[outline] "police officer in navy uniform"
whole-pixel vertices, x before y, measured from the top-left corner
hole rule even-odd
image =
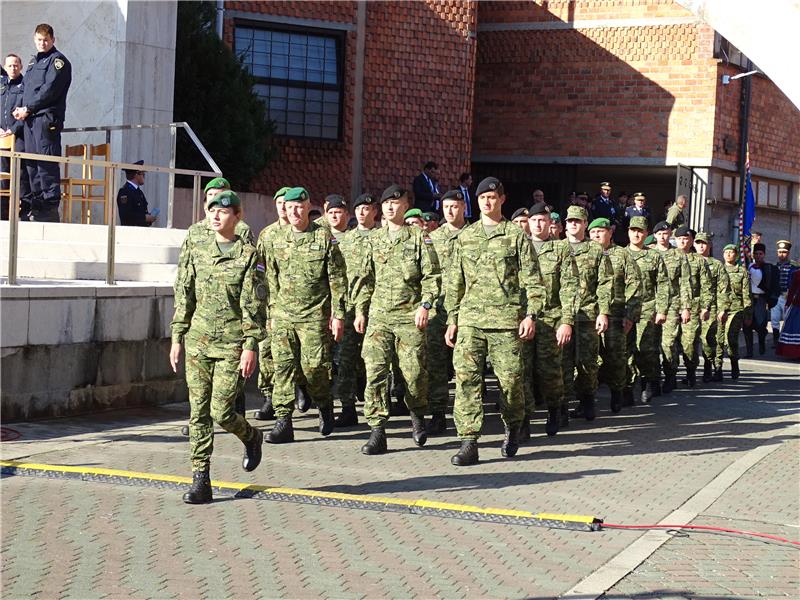
[[[23,105],[23,95],[24,87],[21,58],[15,54],[9,54],[5,57],[2,80],[0,82],[0,136],[15,135],[15,143],[14,150],[24,153],[24,142],[23,135],[24,123],[14,118],[13,111]],[[23,168],[19,178],[20,190],[20,198],[24,199],[31,193],[27,171]],[[10,159],[3,156],[0,160],[0,171],[6,173],[10,172]],[[2,220],[8,220],[9,199],[5,196],[2,201]],[[26,200],[22,200],[20,208],[20,219],[26,219],[29,212],[29,207]],[[6,179],[2,183],[4,189],[8,189],[9,183]]]
[[[589,209],[591,221],[597,218],[607,218],[611,223],[615,222],[617,214],[617,210],[610,196],[611,186],[609,182],[602,182],[600,186],[600,193],[594,199]]]
[[[157,216],[149,214],[147,201],[141,188],[145,179],[145,173],[141,171],[125,170],[126,182],[119,190],[117,196],[117,202],[120,224],[126,226],[132,226],[149,227],[156,220]],[[131,164],[143,165],[143,159]]]
[[[24,121],[25,152],[61,156],[61,133],[65,119],[66,99],[71,81],[71,64],[64,55],[55,48],[53,28],[47,24],[39,24],[35,30],[34,37],[37,53],[31,60],[26,71],[22,106],[14,110],[14,118]],[[58,210],[61,198],[60,175],[60,164],[56,162],[29,161],[27,166],[31,187],[28,199],[31,205],[31,220],[59,222]]]

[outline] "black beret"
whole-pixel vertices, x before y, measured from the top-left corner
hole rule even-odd
[[[533,205],[529,210],[529,216],[544,214],[551,214],[547,206],[544,202],[538,202]]]
[[[679,237],[690,236],[694,237],[694,233],[692,229],[685,225],[681,225],[674,233],[675,237]]]
[[[357,197],[353,203],[353,209],[361,205],[372,205],[376,203],[376,198],[367,193],[363,193]]]
[[[665,221],[661,221],[655,225],[653,229],[653,233],[656,233],[660,231],[663,231],[672,229],[671,225],[667,222]]]
[[[448,191],[443,195],[441,199],[442,201],[447,200],[457,200],[464,201],[464,195],[460,189],[454,189]]]
[[[513,220],[521,216],[523,216],[528,217],[529,215],[528,209],[527,209],[523,207],[518,209],[512,214],[511,220]]]
[[[326,197],[325,201],[327,204],[327,210],[334,208],[342,208],[347,209],[346,203],[343,197],[339,195],[333,194]]]
[[[381,202],[391,199],[399,199],[407,194],[407,190],[406,190],[401,186],[397,184],[393,184],[386,188],[381,196]]]
[[[487,177],[480,182],[476,190],[476,195],[479,196],[484,193],[492,191],[502,190],[502,184],[497,178],[493,177]]]

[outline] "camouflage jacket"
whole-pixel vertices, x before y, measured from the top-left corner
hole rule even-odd
[[[304,232],[296,232],[290,227],[280,227],[266,237],[264,244],[267,277],[269,289],[269,318],[293,322],[325,322],[331,317],[344,319],[347,290],[346,269],[337,241],[325,227],[311,223]]]
[[[458,236],[447,278],[445,297],[445,308],[448,314],[447,323],[489,329],[516,329],[526,314],[541,316],[545,297],[538,261],[532,245],[521,229],[509,221],[503,219],[488,236],[481,221],[469,225]]]
[[[669,292],[670,298],[670,307],[672,311],[678,312],[691,307],[691,292],[689,282],[689,265],[685,254],[676,248],[671,248],[664,250],[657,249],[656,250],[660,255],[667,270],[668,277],[670,284]]]
[[[282,227],[282,226],[278,220],[266,226],[260,233],[256,244],[256,248],[258,259],[258,263],[265,268],[266,264],[266,245],[268,238]],[[261,309],[266,323],[269,317],[268,311],[269,297],[269,287],[267,290],[267,296],[262,303]],[[268,282],[265,275],[265,282],[268,287]]]
[[[455,245],[458,237],[464,230],[467,224],[459,230],[453,231],[447,226],[442,226],[438,228],[430,234],[430,238],[433,242],[433,247],[436,252],[442,275],[442,280],[441,291],[436,303],[437,311],[444,311],[445,285],[447,274],[452,263]]]
[[[729,312],[737,312],[741,311],[745,320],[752,318],[752,302],[750,294],[751,287],[749,273],[747,269],[739,265],[729,265],[725,264],[724,267],[729,279],[730,289],[730,297]]]
[[[711,283],[711,275],[706,260],[694,251],[686,254],[689,266],[689,283],[691,299],[691,309],[693,313],[704,309],[712,310],[714,306],[714,296]]]
[[[706,261],[710,278],[710,284],[713,300],[710,310],[713,318],[716,318],[716,314],[721,311],[728,311],[730,308],[730,283],[728,275],[722,262],[710,256]]]
[[[610,311],[610,316],[618,318],[625,318],[633,322],[638,321],[641,315],[642,297],[642,275],[637,263],[623,247],[612,244],[606,252],[611,261],[614,274],[613,294]]]
[[[580,287],[580,275],[568,241],[564,240],[550,240],[543,243],[536,252],[545,292],[544,304],[542,314],[543,318],[554,324],[574,324]]]
[[[438,261],[432,242],[419,228],[403,226],[394,239],[390,239],[388,226],[377,229],[369,236],[370,248],[354,284],[356,315],[368,315],[371,322],[391,324],[413,323],[420,304],[425,302],[433,304],[440,294],[441,276]]]
[[[585,240],[575,246],[568,242],[580,275],[580,295],[577,301],[576,320],[581,321],[594,321],[599,314],[610,315],[614,279],[613,266],[600,245],[593,241]]]
[[[255,248],[237,236],[234,246],[226,253],[222,254],[213,235],[204,242],[184,243],[175,284],[175,309],[171,326],[173,343],[186,343],[188,353],[199,352],[212,357],[225,357],[242,349],[256,350],[258,342],[265,337],[264,323],[259,310],[259,305],[266,292],[262,271],[258,269]]]
[[[657,313],[667,315],[670,302],[670,283],[667,268],[658,251],[646,248],[637,251],[628,245],[627,250],[638,265],[641,274],[642,288],[642,303],[640,320],[648,321],[653,319]]]
[[[355,305],[355,283],[357,280],[357,276],[365,261],[370,250],[369,239],[374,230],[353,229],[346,232],[336,234],[340,251],[345,261],[347,269],[347,280],[348,288],[346,302],[348,312],[354,311]]]

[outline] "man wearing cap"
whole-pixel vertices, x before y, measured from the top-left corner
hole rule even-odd
[[[449,388],[448,384],[453,366],[452,350],[445,342],[445,334],[447,327],[447,313],[445,309],[445,286],[441,285],[441,292],[435,303],[435,312],[429,319],[427,330],[427,338],[429,385],[429,406],[431,417],[428,430],[432,434],[443,434],[446,430],[446,422],[445,415],[449,398]],[[465,214],[466,198],[460,188],[446,192],[442,197],[442,207],[445,223],[429,235],[438,259],[444,283],[449,273],[458,236],[463,232],[466,222]]]
[[[534,340],[527,340],[522,342],[523,370],[523,398],[526,409],[526,415],[533,414],[535,402],[534,383],[533,377],[534,363]],[[529,225],[529,212],[527,208],[521,207],[514,211],[511,217],[511,222],[521,228],[527,239],[531,240],[531,233]],[[530,437],[530,423],[529,418],[523,417],[523,423],[520,429],[520,436],[524,436],[524,440],[520,438],[520,442],[527,441]],[[540,192],[543,198],[543,192],[537,189],[534,193]]]
[[[544,298],[541,316],[537,321],[537,332],[532,342],[533,348],[532,365],[526,365],[525,377],[531,380],[530,388],[535,394],[526,392],[526,410],[520,432],[520,442],[530,439],[530,418],[535,408],[534,395],[544,403],[549,413],[544,430],[550,436],[555,435],[561,426],[568,423],[568,406],[564,404],[562,364],[562,349],[572,339],[577,300],[580,287],[580,276],[568,241],[550,238],[551,214],[544,203],[540,202],[530,207],[528,220],[531,232],[531,242],[536,252],[544,289]]]
[[[309,222],[310,200],[305,188],[295,187],[285,192],[284,199],[289,225],[278,229],[265,242],[266,268],[269,286],[268,312],[270,317],[274,380],[273,401],[276,423],[266,440],[271,443],[286,443],[294,441],[292,418],[295,401],[295,384],[300,381],[300,373],[305,377],[309,397],[319,408],[319,433],[328,436],[335,427],[331,391],[332,366],[331,357],[331,343],[340,341],[343,332],[347,286],[345,264],[335,239],[328,228]]]
[[[722,262],[710,256],[711,252],[710,236],[705,232],[698,232],[694,241],[694,247],[697,254],[705,259],[708,267],[712,297],[712,302],[709,319],[701,323],[701,342],[704,360],[703,382],[715,381],[719,382],[723,381],[722,366],[723,359],[722,346],[717,344],[719,328],[723,328],[728,316],[728,312],[730,304],[730,282],[726,271]]]
[[[608,329],[602,335],[600,349],[603,379],[609,386],[611,393],[610,407],[612,412],[616,413],[620,411],[624,402],[629,405],[633,404],[632,388],[626,387],[627,379],[626,372],[627,366],[626,340],[635,323],[641,318],[641,272],[636,262],[627,251],[612,242],[611,223],[606,219],[600,218],[592,221],[588,228],[591,239],[601,245],[611,262],[614,274],[613,294],[610,306],[609,323]]]
[[[561,221],[561,215],[557,212],[550,212],[549,239],[554,240],[561,240],[563,237],[563,225]]]
[[[529,212],[527,208],[523,207],[518,209],[512,214],[511,221],[513,223],[522,229],[528,239],[530,239],[531,233],[528,222]]]
[[[714,302],[710,271],[705,260],[694,251],[693,243],[695,232],[684,224],[675,231],[675,237],[677,249],[683,252],[688,262],[689,271],[690,309],[690,317],[689,321],[682,323],[680,329],[680,338],[686,371],[686,384],[690,387],[696,387],[696,369],[699,362],[697,350],[701,329],[701,323],[709,319]]]
[[[246,447],[241,467],[248,472],[254,470],[261,461],[263,435],[234,410],[235,401],[242,391],[245,379],[255,371],[257,343],[263,337],[264,327],[260,306],[267,293],[262,271],[258,270],[255,248],[235,233],[235,225],[241,212],[240,198],[232,191],[226,190],[212,198],[207,206],[209,224],[214,233],[206,242],[185,246],[181,252],[190,255],[179,261],[189,267],[179,269],[175,284],[175,310],[171,325],[172,341],[169,358],[172,369],[176,372],[184,346],[186,353],[185,369],[191,409],[190,428],[190,453],[193,475],[192,487],[183,497],[184,502],[194,504],[211,502],[212,498],[209,469],[213,445],[214,422],[237,437]]]
[[[355,330],[365,335],[362,353],[366,368],[365,417],[371,429],[370,439],[360,450],[367,455],[384,454],[387,450],[385,427],[389,414],[388,375],[395,357],[405,382],[404,400],[410,412],[413,440],[417,446],[423,446],[427,440],[424,416],[428,408],[428,384],[425,329],[428,324],[429,312],[440,293],[440,273],[438,259],[432,242],[420,228],[406,226],[403,220],[410,203],[408,191],[396,184],[385,189],[381,197],[381,206],[386,225],[372,233],[369,238],[370,248],[356,281]]]
[[[780,293],[780,275],[776,266],[765,261],[766,249],[764,243],[755,243],[752,248],[753,263],[749,267],[749,271],[751,287],[751,296],[753,308],[753,317],[751,326],[745,325],[744,330],[747,353],[747,358],[753,358],[753,330],[755,329],[758,335],[759,347],[759,354],[763,355],[766,351],[766,343],[767,325],[770,319],[770,310],[777,304]]]
[[[352,205],[358,225],[337,238],[339,247],[346,264],[348,286],[344,332],[342,340],[339,344],[338,365],[334,397],[338,398],[343,410],[334,423],[336,427],[349,427],[357,424],[356,397],[363,398],[366,381],[365,365],[361,355],[363,335],[355,330],[355,285],[359,270],[367,259],[370,250],[369,237],[374,230],[378,206],[378,199],[368,193],[363,193],[356,198]]]
[[[148,210],[148,203],[141,188],[144,184],[145,178],[145,171],[135,170],[124,170],[126,177],[126,183],[120,188],[116,199],[120,222],[124,226],[132,226],[149,227],[157,220],[157,215],[151,215]],[[139,160],[132,164],[142,165],[145,161]]]
[[[404,224],[408,226],[414,226],[424,231],[425,229],[425,223],[423,213],[420,209],[416,208],[412,208],[404,212]]]
[[[648,221],[648,230],[649,228],[650,211],[646,208],[646,197],[644,193],[640,192],[636,192],[633,196],[633,205],[626,208],[625,213],[628,224],[633,217],[643,217]]]
[[[780,294],[776,304],[771,310],[771,320],[773,339],[773,348],[776,347],[780,334],[781,322],[785,317],[785,307],[789,286],[794,272],[800,268],[800,263],[793,261],[789,258],[792,245],[790,241],[786,240],[781,240],[776,243],[777,257],[777,261],[776,265],[779,272],[779,282]]]
[[[670,303],[670,283],[667,268],[658,251],[644,247],[649,226],[647,218],[643,216],[632,216],[627,230],[630,243],[626,248],[639,268],[642,279],[642,303],[641,314],[628,338],[628,379],[624,401],[628,396],[627,390],[632,390],[636,378],[639,377],[641,390],[640,401],[647,404],[658,392],[660,385],[660,367],[659,362],[661,325],[666,322]]]
[[[325,221],[324,225],[330,229],[335,238],[347,230],[348,226],[349,214],[347,205],[343,197],[337,194],[331,194],[325,198]]]
[[[572,338],[562,351],[562,362],[565,406],[577,398],[580,403],[574,415],[581,416],[590,421],[595,419],[594,399],[598,385],[599,336],[607,330],[613,291],[613,269],[612,264],[600,245],[585,238],[588,216],[586,209],[579,206],[570,206],[567,211],[566,222],[566,235],[581,279],[580,292],[576,301],[575,325]]]
[[[611,190],[611,186],[609,182],[602,182],[600,186],[600,193],[596,195],[593,201],[589,212],[592,219],[601,218],[607,218],[612,224],[615,220],[617,211],[610,196]]]
[[[750,326],[752,322],[752,306],[750,294],[750,278],[748,269],[738,264],[739,253],[736,244],[727,244],[722,251],[725,262],[725,269],[729,279],[730,287],[730,301],[728,317],[724,324],[718,326],[717,341],[719,355],[723,356],[724,349],[727,349],[731,367],[731,379],[738,379],[740,374],[739,365],[739,334],[743,325]]]
[[[425,232],[429,234],[436,230],[439,226],[439,214],[432,212],[424,212],[422,216],[423,216],[424,225],[423,228]]]
[[[665,219],[667,223],[669,223],[674,232],[683,225],[688,225],[688,220],[685,212],[688,204],[688,198],[684,195],[679,195],[672,206],[668,211]]]
[[[672,234],[672,228],[667,221],[660,221],[654,228],[654,234],[656,241],[655,249],[659,252],[667,270],[670,287],[669,291],[670,303],[666,320],[663,324],[661,332],[661,350],[664,378],[663,393],[670,393],[677,385],[677,373],[678,363],[677,342],[681,329],[681,325],[689,322],[691,315],[691,293],[689,283],[689,276],[690,268],[685,253],[671,246],[670,241]]]
[[[534,338],[536,321],[541,314],[544,297],[538,262],[532,246],[522,231],[503,217],[502,206],[506,198],[502,183],[494,177],[486,177],[476,188],[482,220],[469,226],[459,235],[447,279],[445,304],[448,315],[446,343],[454,349],[454,362],[456,377],[456,393],[454,416],[458,435],[462,442],[461,449],[451,459],[452,465],[461,466],[478,464],[478,441],[483,423],[483,375],[486,359],[490,359],[502,393],[501,414],[506,429],[501,451],[503,457],[513,457],[518,451],[518,432],[524,416],[522,342]]]

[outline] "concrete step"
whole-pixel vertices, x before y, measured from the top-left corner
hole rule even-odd
[[[18,232],[20,240],[34,240],[72,242],[88,242],[105,243],[108,235],[108,228],[104,225],[53,223],[19,222]],[[118,244],[157,245],[169,245],[180,246],[186,235],[186,229],[176,229],[117,226],[115,230],[115,239]],[[8,221],[0,222],[0,239],[8,240]]]
[[[104,262],[107,257],[107,242],[61,241],[37,240],[24,239],[19,241],[18,248],[18,255],[20,259],[46,259],[55,258],[72,261],[93,262]],[[118,242],[115,247],[115,258],[117,262],[168,264],[177,264],[180,252],[180,247],[175,245],[125,244]],[[7,260],[8,254],[8,245],[6,237],[5,243],[0,243],[0,260]]]
[[[106,261],[93,262],[55,258],[25,258],[19,257],[17,265],[17,275],[21,278],[56,279],[63,280],[75,279],[80,280],[94,280],[103,281],[106,277]],[[177,271],[177,264],[159,264],[117,261],[115,269],[115,279],[121,281],[130,281],[163,283],[171,285],[175,279]],[[0,276],[8,276],[8,261],[3,259],[0,263]]]

